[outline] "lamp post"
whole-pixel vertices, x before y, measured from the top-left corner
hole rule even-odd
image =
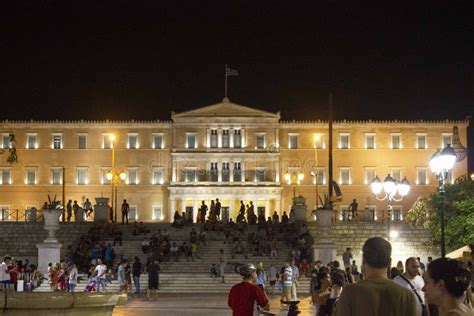
[[[284,178],[286,181],[288,185],[292,185],[293,187],[293,198],[297,197],[296,196],[296,185],[299,185],[300,183],[304,178],[304,174],[301,172],[287,172],[284,176]]]
[[[113,220],[115,223],[117,220],[117,187],[120,182],[125,180],[126,174],[124,170],[119,171],[115,169],[115,136],[112,134],[110,137],[112,153],[112,164],[111,169],[107,172],[106,176],[107,180],[111,182],[111,201]]]
[[[400,202],[407,195],[410,189],[410,185],[406,177],[399,183],[394,178],[387,174],[387,176],[382,183],[377,175],[372,181],[371,186],[372,192],[377,200],[381,201],[388,200],[388,233],[389,240],[397,234],[390,232],[390,225],[393,208],[392,201]],[[382,197],[380,197],[380,193],[384,193]]]
[[[314,134],[314,146],[315,152],[314,161],[315,159],[314,166],[314,171],[311,172],[311,176],[315,177],[314,178],[315,188],[315,195],[316,211],[318,208],[318,185],[317,181],[318,171],[317,169],[318,163],[317,149],[318,145],[317,145],[320,140],[321,136],[318,134]]]
[[[445,220],[444,216],[445,202],[445,190],[446,180],[449,173],[453,168],[456,161],[456,153],[449,143],[443,150],[437,150],[430,159],[429,163],[432,171],[437,178],[438,182],[438,188],[440,196],[441,205],[440,214],[441,238],[441,256],[444,258],[446,254],[445,243]]]

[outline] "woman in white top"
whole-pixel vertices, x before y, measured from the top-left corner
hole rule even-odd
[[[424,274],[425,284],[423,290],[426,294],[427,301],[438,306],[439,316],[474,316],[472,309],[460,300],[470,284],[470,275],[469,271],[460,267],[460,261],[445,258],[441,258],[431,262],[428,266],[427,272]]]

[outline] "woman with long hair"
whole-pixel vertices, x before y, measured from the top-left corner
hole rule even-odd
[[[459,261],[446,258],[440,258],[433,261],[428,265],[428,269],[424,275],[425,285],[423,288],[426,294],[427,301],[434,304],[438,307],[439,316],[473,316],[474,314],[470,307],[462,302],[462,298],[469,286],[471,281],[469,271],[460,267]]]

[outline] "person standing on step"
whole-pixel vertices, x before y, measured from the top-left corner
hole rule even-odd
[[[354,220],[356,219],[357,215],[358,208],[358,204],[356,199],[353,199],[352,203],[349,206],[349,210],[351,213],[351,219]]]
[[[220,221],[221,211],[221,203],[217,197],[216,199],[215,210],[216,218],[217,216],[217,221]]]
[[[87,198],[83,205],[83,208],[85,212],[86,216],[86,217],[90,217],[90,216],[92,213],[93,212],[92,205],[88,198]]]
[[[66,206],[67,220],[67,222],[70,222],[72,215],[72,200],[69,200]]]
[[[148,284],[147,299],[149,300],[153,298],[156,298],[156,291],[159,290],[159,278],[160,266],[157,260],[153,259],[151,263],[149,264],[147,268],[148,276]]]
[[[125,198],[121,207],[122,219],[122,224],[128,224],[128,219],[129,211],[130,207]]]
[[[133,265],[132,266],[132,270],[133,278],[135,289],[135,294],[140,294],[140,277],[142,270],[142,264],[138,256],[135,256]]]
[[[207,205],[206,205],[204,200],[202,201],[201,210],[201,224],[204,225],[206,221],[206,217],[208,208]]]
[[[74,215],[74,219],[77,223],[78,219],[78,216],[79,206],[76,200],[75,200],[73,205],[72,207]]]

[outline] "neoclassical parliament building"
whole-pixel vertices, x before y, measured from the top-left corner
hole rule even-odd
[[[112,145],[110,134],[115,136],[115,169],[125,171],[126,177],[117,187],[118,202],[126,198],[131,207],[130,217],[139,221],[171,222],[174,212],[192,212],[195,219],[201,201],[221,200],[223,213],[235,218],[238,212],[241,199],[246,205],[252,201],[258,211],[267,215],[290,210],[294,194],[306,197],[309,211],[316,206],[316,191],[321,195],[327,191],[328,173],[328,120],[288,121],[274,113],[236,104],[225,99],[220,103],[170,115],[172,121],[111,121],[107,120],[49,121],[0,121],[0,147],[4,149],[0,157],[0,209],[10,210],[36,208],[40,209],[48,195],[62,197],[63,183],[67,199],[77,200],[81,205],[87,197],[93,202],[95,197],[111,197],[111,185],[105,174],[111,169]],[[437,190],[437,181],[429,169],[429,159],[436,150],[453,142],[453,127],[458,126],[460,142],[466,144],[468,120],[418,121],[378,121],[369,119],[364,121],[335,120],[333,132],[333,177],[342,191],[342,200],[335,205],[341,218],[353,199],[357,199],[360,210],[368,207],[379,220],[387,207],[387,202],[378,202],[371,192],[370,183],[376,175],[382,180],[389,174],[397,180],[407,178],[411,185],[410,193],[402,202],[394,204],[393,220],[401,220],[419,196],[426,196]],[[467,174],[467,158],[456,164],[449,181]],[[13,146],[17,149],[18,163],[7,164],[8,149]],[[15,143],[10,142],[10,133],[15,134]]]

